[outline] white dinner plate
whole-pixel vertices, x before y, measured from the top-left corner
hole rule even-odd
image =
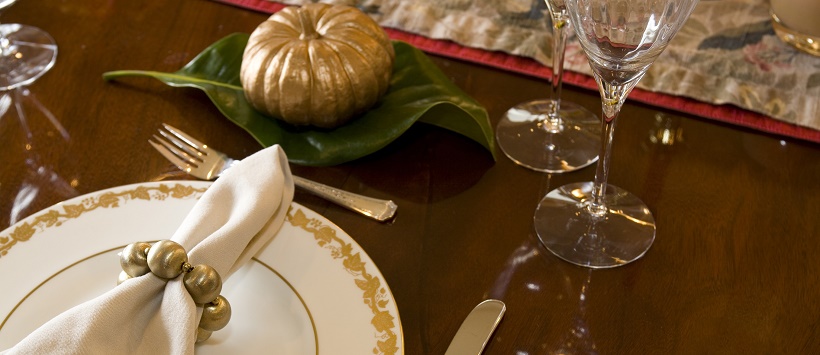
[[[396,303],[380,271],[358,244],[342,230],[320,215],[294,202],[281,231],[255,258],[225,282],[222,293],[232,304],[233,316],[227,327],[214,333],[210,339],[196,348],[198,353],[343,354],[403,354],[403,336]],[[100,295],[115,286],[120,269],[117,253],[128,243],[169,238],[211,183],[198,181],[165,181],[130,185],[104,190],[68,200],[34,214],[0,233],[0,350],[9,348],[45,322],[73,306]]]

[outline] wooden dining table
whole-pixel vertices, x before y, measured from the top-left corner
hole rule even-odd
[[[486,348],[484,354],[559,354],[582,353],[621,354],[807,354],[820,352],[820,145],[627,100],[616,129],[609,182],[636,194],[649,206],[658,227],[655,242],[642,259],[618,268],[595,270],[572,265],[551,254],[541,243],[533,227],[534,208],[547,192],[565,184],[593,180],[595,166],[564,174],[540,173],[518,166],[496,147],[495,157],[474,141],[438,127],[418,122],[389,145],[363,158],[333,166],[316,167],[291,164],[294,174],[353,192],[397,202],[398,215],[390,222],[376,222],[298,189],[295,201],[323,215],[355,239],[381,271],[398,306],[404,354],[443,354],[468,312],[483,299],[494,298],[506,303],[507,312]],[[208,0],[79,1],[21,0],[2,14],[1,22],[30,24],[51,33],[60,48],[55,66],[32,85],[9,94],[26,101],[29,138],[12,106],[0,120],[0,230],[61,201],[111,187],[159,180],[192,180],[149,146],[148,140],[164,122],[173,125],[235,158],[245,158],[263,147],[245,131],[224,117],[203,92],[192,88],[173,88],[149,77],[104,81],[101,74],[123,68],[175,72],[213,42],[231,33],[250,33],[269,15]],[[546,97],[549,81],[433,54],[433,62],[458,86],[487,109],[493,127],[508,108],[526,100]],[[596,91],[566,86],[562,97],[600,113],[600,98]]]

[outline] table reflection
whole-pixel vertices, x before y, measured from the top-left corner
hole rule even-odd
[[[44,106],[34,93],[25,86],[1,93],[0,99],[0,122],[6,127],[2,130],[4,139],[7,143],[6,149],[14,150],[19,158],[9,162],[6,168],[24,170],[21,180],[4,182],[4,189],[11,189],[12,202],[9,218],[9,226],[42,208],[41,203],[51,204],[80,195],[75,188],[79,183],[78,176],[66,176],[60,173],[60,168],[72,163],[73,159],[65,154],[71,142],[70,134],[50,110]]]
[[[575,289],[579,287],[577,310],[572,317],[568,328],[557,344],[550,350],[550,354],[560,355],[571,354],[597,354],[598,350],[586,319],[587,305],[592,277],[592,270],[588,270],[586,278],[582,281],[580,286],[574,285],[571,279],[565,275],[564,279],[566,287],[567,294],[572,294]]]
[[[681,126],[679,117],[658,112],[655,116],[655,121],[649,135],[649,140],[652,144],[668,146],[679,144],[683,141],[683,129]]]
[[[496,334],[494,342],[501,344],[510,341],[514,341],[517,355],[538,354],[598,354],[594,333],[589,326],[589,308],[593,274],[593,270],[566,264],[547,251],[533,233],[521,244],[510,252],[506,260],[505,268],[499,271],[492,285],[486,293],[486,297],[503,300],[509,304],[508,310],[511,317],[527,317],[528,333],[535,340],[531,342],[520,342],[515,339],[504,339],[502,334]],[[521,298],[529,300],[539,300],[537,308],[521,309],[516,306]],[[502,320],[501,328],[505,326]],[[539,271],[534,275],[533,270]]]

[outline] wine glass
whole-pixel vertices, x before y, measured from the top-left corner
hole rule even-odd
[[[558,173],[573,171],[587,166],[597,161],[600,148],[600,119],[594,114],[578,104],[561,100],[563,69],[567,30],[569,25],[567,12],[564,0],[546,0],[551,19],[553,31],[552,76],[549,99],[540,99],[521,103],[509,109],[501,119],[496,128],[496,137],[500,148],[510,159],[522,166],[541,172]]]
[[[1,24],[0,29],[0,90],[9,90],[32,83],[50,69],[55,63],[57,52],[57,47],[53,38],[47,33],[36,27],[18,24]],[[16,2],[16,0],[0,0],[0,14]]]
[[[559,257],[571,263],[592,268],[604,268],[620,266],[638,259],[651,247],[655,237],[655,221],[647,206],[636,196],[625,190],[607,183],[615,125],[622,105],[630,92],[685,22],[699,0],[567,0],[567,8],[581,45],[588,59],[601,94],[603,115],[601,151],[594,182],[574,183],[560,187],[548,193],[538,205],[534,219],[534,225],[539,238],[546,248]]]

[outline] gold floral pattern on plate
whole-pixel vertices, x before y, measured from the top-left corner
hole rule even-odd
[[[363,292],[363,300],[373,313],[371,323],[375,328],[378,334],[377,346],[373,349],[373,354],[379,354],[392,355],[397,353],[399,349],[397,345],[397,334],[394,330],[396,326],[395,319],[386,308],[390,298],[386,289],[382,286],[382,282],[379,278],[368,273],[359,253],[353,251],[353,245],[336,236],[336,230],[323,224],[321,220],[308,218],[302,209],[290,209],[287,219],[293,226],[301,228],[307,232],[312,233],[319,246],[330,250],[333,259],[341,259],[345,270],[356,277],[355,283]]]
[[[169,185],[161,184],[157,186],[149,186],[141,185],[129,190],[118,192],[109,192],[83,199],[80,204],[57,204],[29,222],[25,222],[15,227],[8,235],[0,235],[0,257],[7,255],[10,249],[18,243],[27,241],[38,232],[53,227],[58,227],[68,220],[76,219],[86,213],[101,208],[115,208],[131,200],[143,200],[148,201],[155,200],[199,198],[207,188],[195,188],[189,185],[179,184]]]

